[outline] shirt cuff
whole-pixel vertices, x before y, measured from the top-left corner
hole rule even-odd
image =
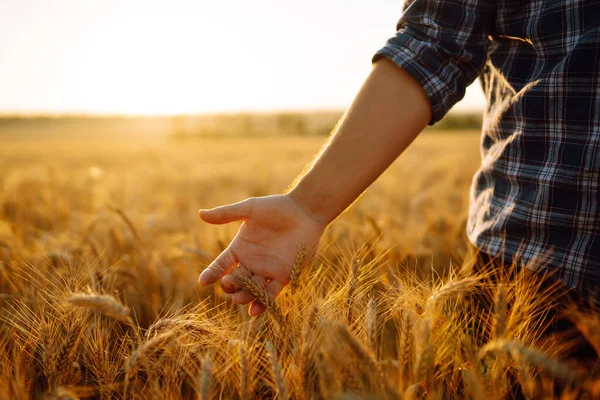
[[[372,61],[375,62],[383,57],[387,58],[406,71],[422,86],[431,103],[432,115],[429,126],[441,120],[458,99],[453,101],[457,94],[455,86],[446,84],[458,78],[456,69],[427,43],[418,40],[407,34],[399,32],[396,36],[389,40],[387,44],[374,55]],[[443,76],[440,72],[445,70],[447,76]]]

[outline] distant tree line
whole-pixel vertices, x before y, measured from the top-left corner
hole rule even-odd
[[[178,116],[170,118],[171,132],[171,137],[178,139],[184,139],[198,137],[217,137],[240,136],[248,137],[257,136],[321,136],[328,135],[342,116],[342,112],[319,112],[311,113],[289,112],[287,113],[259,114],[225,114],[210,116]],[[470,113],[466,114],[454,113],[449,115],[429,129],[439,131],[453,131],[480,130],[482,125],[482,114]]]
[[[224,114],[136,117],[112,116],[41,116],[35,117],[13,116],[0,117],[0,138],[87,138],[91,139],[112,137],[116,138],[135,137],[165,137],[179,140],[199,138],[218,137],[311,136],[326,136],[332,131],[342,115],[342,111],[320,111],[314,112],[241,113],[233,114]],[[480,114],[467,114],[451,113],[442,120],[427,130],[450,131],[481,130],[482,118]]]
[[[178,139],[197,137],[213,137],[242,136],[246,137],[261,136],[315,136],[328,134],[335,125],[341,116],[342,112],[321,112],[307,113],[283,112],[281,113],[249,113],[194,116],[176,116],[170,118],[171,136]]]

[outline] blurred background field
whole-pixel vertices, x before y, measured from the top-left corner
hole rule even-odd
[[[117,141],[128,138],[149,139],[165,139],[180,140],[204,138],[301,136],[325,136],[329,134],[341,116],[342,111],[322,111],[302,112],[220,113],[208,114],[160,116],[131,116],[117,115],[113,116],[99,115],[0,115],[0,139],[41,139],[45,140],[68,139],[113,139]],[[482,123],[481,113],[467,112],[453,112],[430,129],[437,131],[479,131]]]
[[[117,139],[91,135],[85,140],[59,135],[36,139],[35,128],[27,134],[2,138],[0,152],[0,343],[6,343],[3,365],[13,365],[10,349],[16,350],[15,357],[28,359],[19,369],[2,368],[0,392],[11,398],[18,392],[43,394],[66,388],[82,397],[109,398],[123,395],[123,368],[136,346],[118,349],[112,361],[92,355],[100,340],[114,345],[127,334],[95,314],[94,320],[63,305],[66,297],[75,292],[108,293],[127,305],[139,329],[146,329],[172,314],[203,304],[207,309],[193,313],[204,324],[239,320],[223,331],[231,339],[248,328],[243,306],[238,313],[218,287],[200,289],[195,283],[199,273],[227,244],[237,230],[237,225],[213,226],[199,222],[196,209],[284,191],[323,145],[327,137],[288,135],[253,137],[212,137],[178,140],[169,135]],[[404,268],[414,273],[420,264],[428,277],[434,269],[442,273],[452,262],[460,263],[465,251],[464,229],[470,179],[479,161],[477,132],[428,132],[421,135],[407,152],[359,200],[327,230],[315,268],[329,278],[305,290],[326,290],[315,301],[350,278],[352,259],[360,259],[361,265],[377,265],[376,270]],[[67,340],[74,328],[81,337],[72,356],[79,368],[75,376],[71,367],[49,373],[46,358],[58,351],[46,342]],[[145,379],[136,386],[149,399],[179,392],[179,382],[150,387]],[[257,372],[251,381],[258,392],[268,397],[269,376]],[[196,346],[218,346],[224,338],[216,337],[196,342]],[[222,314],[203,314],[214,308],[232,310]],[[73,328],[71,320],[89,321],[84,327]],[[215,366],[216,376],[226,371]],[[48,349],[31,348],[31,342]],[[195,364],[188,364],[190,377]],[[77,392],[73,385],[87,387]],[[382,355],[392,349],[381,348]]]
[[[0,149],[0,202],[4,241],[18,237],[26,243],[42,245],[46,251],[65,251],[73,238],[84,234],[89,224],[100,216],[115,219],[110,207],[122,209],[140,231],[157,240],[155,250],[165,245],[165,252],[184,246],[200,247],[209,254],[216,255],[219,241],[223,243],[236,231],[235,226],[217,228],[201,224],[196,216],[197,209],[241,200],[250,196],[260,196],[283,192],[325,142],[324,135],[265,135],[257,137],[220,135],[186,140],[172,134],[117,139],[118,135],[101,135],[94,129],[105,129],[92,123],[86,140],[73,140],[69,130],[82,129],[83,120],[74,120],[74,126],[64,127],[54,136],[48,134],[47,127],[36,129],[34,121],[22,122],[29,130],[24,134],[15,134],[2,142]],[[387,171],[347,214],[332,227],[332,237],[354,239],[357,245],[370,237],[382,249],[394,248],[395,259],[417,256],[425,259],[434,254],[436,263],[447,264],[450,254],[458,255],[463,247],[462,228],[465,222],[470,178],[479,163],[477,132],[430,131],[421,135],[407,153]],[[36,132],[42,132],[46,140],[36,140]],[[113,254],[115,262],[123,254]],[[59,119],[55,125],[68,123]],[[126,229],[117,235],[128,234]]]

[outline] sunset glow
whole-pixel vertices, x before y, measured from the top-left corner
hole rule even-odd
[[[347,106],[371,67],[371,56],[394,32],[395,24],[401,12],[402,2],[385,0],[359,1],[339,0],[291,2],[270,0],[174,1],[170,2],[127,0],[78,1],[74,0],[3,0],[0,4],[0,113],[84,113],[165,114],[251,110],[341,108]],[[478,87],[470,92],[459,108],[480,110],[483,101]]]

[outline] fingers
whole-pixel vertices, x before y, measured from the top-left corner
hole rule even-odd
[[[232,294],[232,301],[237,304],[245,304],[252,303],[248,311],[251,316],[256,316],[267,310],[264,306],[255,300],[253,296],[244,290],[240,290]],[[262,287],[265,287],[269,295],[273,298],[277,297],[283,289],[285,285],[278,281],[273,280],[264,285],[265,279],[257,275],[253,275],[253,280]]]
[[[285,285],[280,282],[275,280],[271,280],[266,286],[267,291],[272,298],[274,298],[278,296],[285,286]],[[256,301],[253,301],[249,308],[248,313],[252,316],[256,316],[260,314],[266,310],[264,306]]]
[[[253,296],[244,290],[239,290],[232,295],[232,301],[237,304],[247,304],[254,300],[254,296]],[[262,288],[266,286],[266,279],[258,275],[253,275],[251,280],[255,281],[258,286]]]
[[[263,306],[263,305],[256,301],[253,301],[248,310],[248,314],[251,316],[257,316],[261,314],[266,311],[266,307]]]
[[[206,222],[213,224],[224,224],[245,219],[248,217],[251,211],[251,206],[253,202],[252,197],[237,203],[222,206],[211,209],[203,209],[199,210],[199,217]]]
[[[237,264],[237,261],[229,247],[228,247],[202,272],[199,278],[199,283],[202,285],[208,285],[214,283],[228,272],[233,266]]]
[[[234,276],[234,272],[232,272],[232,274],[224,276],[221,281],[221,286],[222,290],[226,293],[231,294],[235,293],[240,290],[240,288],[237,284],[236,280]]]
[[[232,300],[234,304],[246,304],[250,303],[255,299],[252,295],[247,292],[243,290],[240,290],[232,294]]]

